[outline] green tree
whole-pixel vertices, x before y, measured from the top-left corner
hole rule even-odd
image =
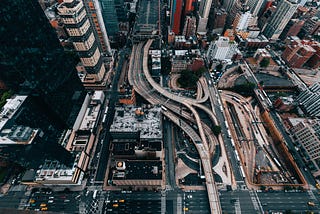
[[[169,57],[162,57],[161,60],[161,74],[164,75],[168,75],[171,71],[171,62]]]
[[[212,130],[215,136],[218,136],[221,132],[221,127],[219,126],[214,125],[212,128]]]
[[[262,185],[261,187],[260,185],[260,190],[265,191],[266,190],[266,186]]]
[[[235,85],[234,87],[234,91],[245,95],[250,95],[254,92],[253,91],[256,86],[256,84],[251,82],[246,82],[246,83],[238,85]]]
[[[5,104],[7,99],[11,97],[13,95],[13,91],[9,90],[10,91],[6,91],[1,95],[0,102],[0,108],[2,108]]]
[[[221,71],[223,67],[223,65],[221,63],[217,65],[216,68],[217,71]]]
[[[270,59],[268,58],[263,58],[260,62],[260,64],[259,62],[260,67],[268,67],[270,63]]]
[[[186,88],[195,88],[199,79],[202,75],[203,73],[207,71],[208,70],[204,67],[202,67],[195,71],[187,70],[185,70],[181,71],[180,76],[179,80],[178,78],[178,83],[179,83],[181,87]]]

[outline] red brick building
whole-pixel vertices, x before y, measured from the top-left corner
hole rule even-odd
[[[313,46],[316,46],[317,42],[306,40],[301,40],[297,37],[291,37],[292,40],[290,42],[286,47],[286,48],[282,54],[282,58],[292,67],[296,68],[300,68],[304,66],[309,59],[314,55],[317,54],[317,50],[314,49]],[[309,67],[315,67],[314,63],[307,63],[311,66]]]

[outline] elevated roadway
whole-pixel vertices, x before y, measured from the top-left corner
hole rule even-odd
[[[148,41],[142,50],[144,43],[140,43],[133,47],[133,55],[130,61],[131,68],[128,75],[129,83],[133,85],[135,90],[149,102],[152,104],[162,104],[171,109],[177,109],[168,101],[172,100],[185,106],[191,111],[198,128],[200,136],[198,134],[190,125],[180,118],[181,116],[185,116],[175,110],[176,115],[168,110],[162,113],[179,126],[190,136],[196,147],[200,156],[206,179],[206,184],[210,207],[212,213],[222,213],[217,188],[214,180],[211,162],[211,158],[209,153],[209,149],[206,130],[209,129],[202,122],[197,112],[193,106],[195,105],[200,106],[199,104],[204,102],[209,98],[208,93],[205,93],[205,96],[200,99],[193,99],[176,95],[171,93],[163,88],[157,83],[154,81],[149,72],[147,63],[148,57],[148,53],[152,40],[148,40]],[[143,75],[140,73],[141,65],[142,60],[142,67]],[[145,78],[148,83],[143,83]],[[214,119],[214,114],[210,116]],[[158,95],[156,95],[155,90]]]

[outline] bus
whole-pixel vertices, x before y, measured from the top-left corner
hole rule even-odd
[[[261,100],[264,101],[264,100],[263,96],[259,93],[258,95]]]
[[[237,150],[235,150],[235,155],[238,162],[240,162],[240,160]]]
[[[230,140],[233,148],[235,147],[235,144],[233,139]]]
[[[240,104],[240,100],[236,97],[233,96],[232,99],[233,100]]]
[[[280,168],[281,168],[281,165],[279,161],[274,157],[273,159],[276,165]]]
[[[95,190],[93,194],[93,199],[97,199],[96,198],[98,191],[99,190]]]
[[[227,130],[228,136],[230,138],[231,138],[231,134],[230,130]]]
[[[225,121],[225,125],[228,130],[229,128],[227,121]]]
[[[102,123],[105,123],[106,121],[107,114],[104,114],[102,121]]]
[[[248,112],[246,113],[250,113],[249,110],[246,105],[243,105],[244,109]]]
[[[167,108],[166,107],[162,105],[161,108],[163,111],[167,111]]]

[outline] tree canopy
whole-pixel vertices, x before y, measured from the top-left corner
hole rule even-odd
[[[179,77],[178,82],[182,88],[195,88],[197,84],[197,82],[202,75],[206,70],[206,68],[202,67],[196,71],[186,70],[181,71],[180,78]]]
[[[263,58],[260,62],[260,64],[259,62],[260,67],[268,67],[270,63],[270,59],[268,58]]]
[[[218,136],[221,132],[221,127],[220,126],[216,126],[216,125],[212,127],[212,130],[215,136]]]
[[[246,83],[238,85],[235,85],[234,87],[234,91],[238,93],[240,93],[244,95],[250,95],[252,94],[254,89],[256,86],[256,84],[251,82],[246,82]]]
[[[0,102],[0,108],[2,108],[5,104],[7,99],[11,97],[13,94],[13,92],[9,90],[9,91],[2,92],[4,93],[1,95]]]

